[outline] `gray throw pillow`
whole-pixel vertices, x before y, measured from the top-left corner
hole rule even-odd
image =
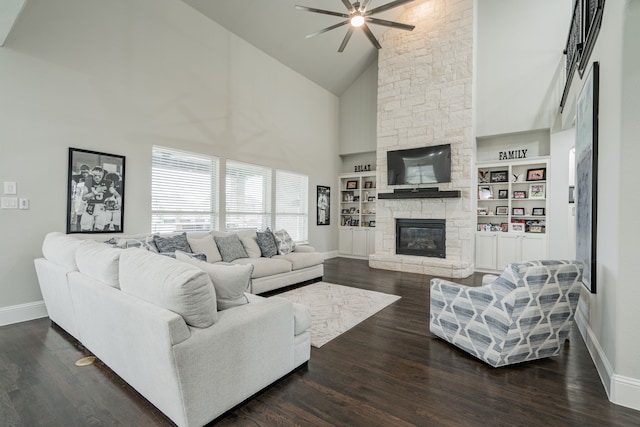
[[[194,259],[181,252],[176,252],[176,259],[196,266],[208,274],[214,286],[217,304],[217,310],[219,311],[246,304],[249,302],[244,293],[249,291],[253,269],[253,265],[249,264],[226,264],[220,263],[212,264]]]
[[[223,262],[230,262],[236,259],[243,258],[248,258],[248,255],[238,236],[236,234],[232,234],[228,236],[214,236],[214,239],[218,248]]]
[[[278,251],[276,243],[275,238],[271,230],[268,227],[267,230],[263,232],[257,232],[257,241],[261,251],[261,256],[269,258],[273,256],[278,254]]]
[[[206,262],[207,261],[207,257],[206,254],[202,253],[189,253],[181,251],[176,251],[182,254],[191,258]],[[176,258],[175,254],[174,252],[174,258]]]
[[[159,253],[170,252],[174,252],[178,250],[189,253],[193,252],[192,251],[189,245],[185,232],[172,236],[164,236],[154,235],[154,242],[157,248]]]

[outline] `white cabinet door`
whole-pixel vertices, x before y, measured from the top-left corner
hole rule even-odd
[[[367,243],[369,233],[367,229],[353,228],[353,236],[352,255],[356,256],[360,256],[364,257],[368,255],[367,251],[368,249],[368,241]]]
[[[353,229],[350,227],[339,227],[339,246],[338,251],[340,254],[351,255],[353,251]]]
[[[528,233],[522,236],[521,245],[521,261],[542,260],[547,259],[547,252],[546,235],[542,234],[534,234]]]
[[[522,235],[519,233],[503,233],[498,236],[497,259],[497,270],[503,270],[508,264],[521,261],[521,241]]]
[[[496,269],[496,255],[497,235],[496,233],[478,232],[476,235],[476,252],[475,256],[476,260],[476,268],[494,270]]]
[[[368,246],[367,253],[368,255],[376,253],[375,252],[375,235],[376,235],[374,226],[371,228],[367,230],[368,236]]]

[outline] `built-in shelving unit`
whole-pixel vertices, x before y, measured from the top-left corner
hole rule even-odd
[[[364,258],[374,251],[374,235],[376,214],[377,196],[376,190],[377,184],[375,172],[356,173],[340,175],[338,184],[340,189],[339,214],[339,246],[338,251],[340,255]]]

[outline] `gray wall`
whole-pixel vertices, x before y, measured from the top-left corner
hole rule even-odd
[[[67,0],[47,1],[29,0],[0,54],[0,181],[16,181],[19,197],[30,199],[30,210],[0,210],[0,308],[41,301],[32,259],[41,256],[41,241],[48,231],[65,231],[68,155],[68,146],[126,155],[125,233],[150,232],[150,164],[152,144],[157,144],[309,174],[310,242],[324,253],[337,249],[337,230],[334,220],[331,227],[315,226],[316,185],[335,186],[340,164],[338,154],[338,99],[209,20],[179,0]],[[336,218],[337,200],[332,200],[332,218]]]

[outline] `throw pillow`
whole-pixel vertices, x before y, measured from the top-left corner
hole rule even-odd
[[[243,258],[248,258],[248,255],[237,234],[232,234],[227,236],[214,236],[215,243],[217,245],[222,258],[222,261],[226,262],[230,262],[236,259]]]
[[[186,236],[186,232],[185,232],[172,236],[164,236],[154,235],[154,242],[157,248],[159,253],[170,252],[174,252],[177,250],[190,253],[192,252],[191,247],[190,247]]]
[[[119,278],[121,291],[131,294],[149,302],[172,311],[182,316],[188,325],[200,328],[210,327],[217,319],[215,290],[208,275],[196,267],[146,251],[138,249],[128,249],[121,252],[119,266],[120,274]]]
[[[173,257],[176,258],[178,253],[183,254],[189,257],[200,261],[207,262],[207,258],[206,254],[202,253],[189,253],[180,251],[176,251]]]
[[[295,249],[295,245],[292,239],[286,230],[283,229],[273,232],[275,238],[278,249],[278,254],[283,255],[290,253]]]
[[[267,230],[263,232],[257,232],[257,242],[259,247],[261,251],[261,256],[269,258],[273,256],[278,254],[278,250],[274,235],[272,231],[268,227]]]
[[[176,252],[176,259],[196,266],[208,274],[212,282],[215,289],[217,304],[217,308],[219,311],[246,304],[249,302],[244,292],[248,292],[250,286],[253,267],[251,264],[244,264],[240,265],[230,264],[211,264],[194,259],[181,252]]]
[[[245,250],[250,258],[260,258],[261,254],[260,248],[257,242],[256,231],[254,230],[244,230],[237,232],[237,234],[242,243]]]
[[[193,237],[188,234],[187,237],[188,242],[193,252],[198,253],[204,253],[206,256],[206,261],[212,263],[223,261],[219,251],[217,246],[211,234],[207,234],[206,236],[199,238]]]

